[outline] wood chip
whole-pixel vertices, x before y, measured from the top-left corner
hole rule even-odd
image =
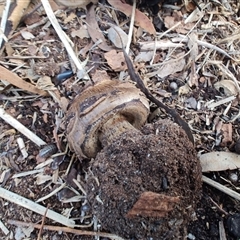
[[[32,211],[41,215],[44,215],[46,211],[46,208],[30,200],[12,192],[0,187],[0,197],[4,199],[14,203],[18,205],[28,209]],[[49,209],[48,209],[46,214],[46,218],[47,217],[58,223],[60,223],[64,225],[64,226],[73,227],[71,228],[75,227],[75,222],[72,220],[65,217],[64,216]]]

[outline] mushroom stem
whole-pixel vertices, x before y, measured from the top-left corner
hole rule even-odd
[[[103,80],[87,88],[79,95],[78,95],[70,106],[67,113],[67,136],[70,148],[76,152],[79,157],[86,158],[94,158],[100,150],[101,148],[115,141],[116,138],[122,133],[131,131],[136,131],[142,127],[146,121],[149,111],[149,105],[148,101],[141,91],[132,84],[127,82],[123,82],[115,80]]]
[[[100,130],[99,139],[102,145],[103,146],[107,146],[111,144],[117,137],[126,132],[130,132],[129,131],[133,132],[137,132],[140,134],[142,133],[137,129],[128,121],[127,117],[118,114],[112,118],[111,118],[106,122],[103,125]]]

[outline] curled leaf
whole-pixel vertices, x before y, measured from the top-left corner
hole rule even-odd
[[[225,95],[228,96],[232,96],[232,95],[236,96],[238,94],[238,90],[237,90],[236,86],[233,81],[229,80],[223,80],[214,84],[214,87],[219,91],[223,90]]]
[[[151,34],[156,34],[156,32],[152,22],[150,20],[146,15],[137,9],[136,8],[135,17],[135,23],[138,27],[139,26]],[[108,0],[109,4],[111,4],[113,7],[122,12],[127,16],[130,17],[132,14],[132,6],[119,0]]]
[[[235,153],[229,152],[224,152],[218,151],[220,152],[212,152],[204,154],[203,154],[199,157],[202,168],[202,172],[221,171],[229,170],[233,170],[239,168],[240,168],[240,155]]]

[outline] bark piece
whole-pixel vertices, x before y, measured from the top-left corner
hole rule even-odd
[[[181,198],[177,197],[168,196],[164,194],[160,194],[152,192],[145,192],[141,194],[141,195],[137,202],[136,202],[131,210],[127,213],[127,217],[132,218],[130,217],[135,217],[140,215],[146,217],[165,217],[168,213],[169,211],[173,210],[173,209],[177,203],[179,203],[180,199]]]

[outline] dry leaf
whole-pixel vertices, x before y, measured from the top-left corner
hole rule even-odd
[[[48,175],[45,175],[44,173],[40,173],[36,175],[37,179],[36,180],[36,184],[39,185],[40,185],[48,181],[52,180],[52,176]]]
[[[141,195],[137,202],[136,202],[131,210],[127,213],[127,217],[131,218],[134,217],[140,216],[147,217],[166,217],[167,213],[173,210],[175,206],[179,203],[180,199],[179,197],[174,197],[156,193],[152,192],[145,192],[141,194]]]
[[[197,58],[198,54],[198,42],[197,44],[198,37],[197,33],[193,32],[191,32],[188,37],[189,38],[188,43],[188,47],[190,50],[190,56],[191,60],[195,62]]]
[[[176,27],[175,28],[174,30],[178,33],[187,34],[189,31],[194,25],[194,23],[188,23],[184,24],[183,19],[182,13],[179,11],[175,11],[177,12],[173,12],[172,16],[166,16],[164,19],[164,23],[167,29]]]
[[[191,89],[190,88],[188,84],[184,84],[186,85],[181,86],[178,91],[178,95],[184,95],[188,94]]]
[[[109,66],[115,71],[122,71],[127,69],[127,67],[126,65],[124,56],[122,52],[117,53],[117,51],[116,50],[112,50],[104,54],[104,56],[107,61]]]
[[[240,155],[235,153],[229,152],[211,152],[209,153],[203,154],[199,157],[202,168],[202,172],[221,171],[229,170],[233,170],[239,168],[240,168]]]
[[[105,51],[109,51],[112,50],[112,47],[107,45],[105,38],[100,29],[97,22],[95,12],[95,6],[93,5],[88,8],[88,9],[86,17],[86,21],[88,25],[88,32],[90,36],[94,43],[95,43],[100,40],[102,41],[102,42],[98,44],[98,47]]]
[[[230,123],[226,124],[222,124],[222,128],[221,129],[223,137],[221,144],[221,146],[227,146],[227,144],[231,143],[233,141],[232,136],[232,124]]]
[[[204,12],[199,10],[197,7],[187,18],[184,22],[185,24],[190,23],[196,22],[201,18],[204,16]]]
[[[152,51],[148,51],[146,52],[141,52],[136,56],[135,61],[136,62],[146,62],[151,61],[151,60],[153,57],[154,53]]]
[[[164,64],[157,72],[158,76],[161,78],[163,78],[167,76],[183,70],[185,66],[186,65],[185,60],[184,58],[179,59],[181,60],[174,62],[176,63],[172,63],[172,62]]]
[[[21,30],[20,32],[23,38],[27,40],[34,39],[35,37],[33,34],[27,31]]]
[[[17,75],[14,73],[13,73],[5,68],[1,66],[0,67],[0,79],[3,80],[7,81],[13,85],[14,85],[20,88],[21,89],[37,94],[44,96],[45,96],[48,94],[47,92],[37,88],[37,87],[27,82],[22,79]]]
[[[51,78],[47,76],[42,76],[44,77],[39,78],[36,85],[39,89],[46,90],[46,91],[49,90],[47,91],[51,90],[55,90],[57,89],[53,83],[52,84]]]
[[[103,80],[111,80],[110,76],[109,76],[105,70],[96,70],[96,71],[92,77],[92,81],[95,83],[99,82]]]
[[[64,20],[64,24],[66,24],[70,22],[77,17],[75,13],[71,12]]]
[[[128,35],[119,27],[115,26],[116,27],[112,27],[107,30],[108,33],[108,37],[111,42],[118,48],[121,48],[126,46],[127,44],[128,39]]]
[[[84,25],[80,27],[81,28],[77,30],[73,30],[71,33],[71,36],[73,37],[77,37],[76,36],[80,38],[80,39],[89,38],[90,36],[86,27]]]
[[[148,33],[153,34],[155,35],[156,33],[154,26],[148,17],[143,13],[137,9],[136,8],[135,17],[135,23],[138,27],[139,26],[148,32]],[[132,15],[132,6],[119,0],[108,0],[109,4],[111,4],[113,7],[122,12],[129,17]]]
[[[238,90],[237,90],[236,86],[233,81],[229,80],[222,80],[222,81],[215,83],[214,86],[217,90],[221,92],[221,90],[223,90],[225,95],[228,96],[232,96],[232,95],[236,96],[238,94]]]

